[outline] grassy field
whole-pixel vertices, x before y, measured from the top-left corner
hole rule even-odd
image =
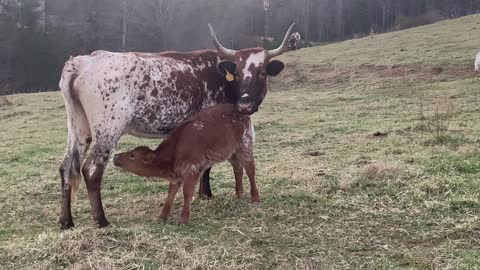
[[[248,192],[243,199],[235,199],[233,174],[226,164],[214,168],[212,183],[214,200],[194,200],[190,226],[177,226],[181,203],[179,196],[170,220],[161,223],[158,218],[166,192],[166,182],[149,182],[109,166],[104,178],[103,193],[107,216],[113,226],[102,230],[94,228],[84,184],[80,190],[78,203],[74,206],[75,230],[61,232],[57,223],[60,197],[60,181],[57,170],[64,151],[66,132],[63,102],[59,92],[8,96],[11,105],[0,107],[0,268],[7,269],[184,269],[480,269],[480,79],[473,75],[473,58],[480,48],[480,16],[471,16],[429,26],[297,51],[282,57],[288,64],[285,73],[271,82],[269,93],[259,113],[255,114],[257,174],[261,201],[259,206],[250,205]],[[140,144],[155,145],[159,142],[124,136],[117,151],[129,149]]]

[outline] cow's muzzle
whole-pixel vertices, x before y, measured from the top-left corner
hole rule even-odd
[[[256,106],[251,102],[245,103],[242,102],[237,104],[237,110],[242,114],[246,114],[250,115],[254,113],[258,110]]]

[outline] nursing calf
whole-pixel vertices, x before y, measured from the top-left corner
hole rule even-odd
[[[255,166],[253,154],[254,131],[250,116],[240,114],[232,104],[223,104],[209,107],[190,118],[173,130],[171,134],[154,150],[144,146],[138,147],[131,151],[115,155],[113,159],[114,165],[140,176],[165,178],[169,182],[168,195],[160,216],[165,219],[169,214],[178,189],[183,184],[184,205],[181,214],[180,224],[188,224],[192,199],[196,184],[203,172],[214,164],[228,160],[233,168],[236,182],[235,189],[237,198],[243,194],[243,168],[250,179],[251,202],[259,202],[259,195],[256,187],[255,176]]]

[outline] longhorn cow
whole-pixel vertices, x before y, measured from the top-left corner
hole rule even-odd
[[[250,115],[257,111],[267,92],[267,75],[274,76],[280,73],[284,67],[283,62],[271,59],[282,54],[288,49],[288,40],[294,24],[290,26],[280,46],[276,49],[251,48],[236,51],[223,47],[217,39],[213,27],[209,24],[210,34],[217,51],[205,50],[189,52],[139,53],[135,52],[123,53],[103,51],[95,51],[91,55],[71,57],[65,64],[59,85],[63,96],[66,110],[68,131],[66,152],[60,168],[62,195],[61,211],[59,221],[63,230],[74,226],[71,210],[71,200],[75,198],[82,174],[85,180],[93,218],[99,227],[107,227],[109,223],[105,216],[101,198],[101,183],[105,168],[121,136],[125,134],[148,138],[164,137],[185,119],[211,105],[231,102],[241,114]],[[201,191],[209,190],[208,169],[200,186]]]

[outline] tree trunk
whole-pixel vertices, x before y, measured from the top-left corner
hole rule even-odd
[[[382,30],[384,33],[387,29],[386,25],[387,13],[387,0],[383,0],[385,1],[382,1]]]
[[[305,14],[304,21],[305,43],[305,47],[308,47],[309,45],[309,26],[308,28],[309,20],[309,10],[308,8],[309,0],[305,0],[304,3],[304,10]]]
[[[123,8],[122,27],[122,38],[121,51],[125,52],[126,51],[126,47],[127,29],[127,0],[123,0]]]
[[[343,0],[337,0],[337,16],[336,20],[337,32],[339,38],[342,39],[343,39],[344,35],[344,30],[343,13],[343,9],[344,5],[343,4]]]

